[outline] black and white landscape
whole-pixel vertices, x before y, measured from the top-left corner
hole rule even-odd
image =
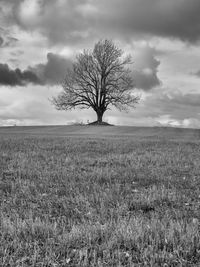
[[[132,55],[133,63],[132,68],[135,87],[141,97],[140,106],[128,113],[121,113],[112,108],[106,115],[105,120],[111,124],[124,125],[153,126],[173,126],[199,128],[200,124],[199,109],[200,59],[199,44],[200,30],[199,26],[200,22],[199,14],[200,8],[200,0],[159,0],[111,0],[107,1],[87,0],[14,0],[0,0],[0,47],[1,51],[0,66],[0,125],[38,125],[75,123],[93,121],[96,117],[91,110],[79,111],[75,110],[70,113],[56,111],[48,99],[58,94],[61,89],[59,85],[65,75],[67,69],[75,59],[76,54],[86,49],[92,49],[97,40],[106,39],[111,39],[128,54]]]
[[[200,0],[0,0],[0,266],[9,267],[122,266],[150,266],[154,267],[175,266],[200,266],[200,61]]]

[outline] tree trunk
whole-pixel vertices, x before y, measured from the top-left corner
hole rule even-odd
[[[105,112],[101,111],[97,111],[96,114],[97,112],[97,123],[102,123],[103,113]]]

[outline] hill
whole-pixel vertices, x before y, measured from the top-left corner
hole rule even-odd
[[[173,139],[196,140],[200,140],[200,130],[198,129],[177,128],[165,127],[146,127],[124,126],[110,126],[108,127],[104,126],[80,125],[66,126],[60,125],[54,126],[20,126],[0,127],[0,135],[19,135],[58,136],[64,137],[71,136],[80,136],[111,137],[124,137],[147,138],[158,138]]]
[[[0,251],[0,266],[72,266],[199,266],[200,258],[200,163],[199,159],[200,149],[200,131],[191,129],[134,127],[102,126],[32,126],[28,127],[0,127],[0,236],[1,240]]]

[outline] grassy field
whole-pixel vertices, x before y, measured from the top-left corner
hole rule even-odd
[[[183,266],[200,266],[200,134],[200,130],[162,128],[63,126],[48,126],[44,127],[10,127],[0,128],[0,266],[7,267],[43,266],[47,267],[68,266]]]

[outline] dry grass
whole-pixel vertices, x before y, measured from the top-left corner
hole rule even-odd
[[[200,150],[199,141],[171,140],[155,138],[137,138],[131,137],[115,138],[75,137],[69,137],[63,138],[34,136],[12,137],[3,135],[0,144],[0,266],[4,267],[31,266],[175,266],[199,266],[200,258],[200,163],[199,158]]]

